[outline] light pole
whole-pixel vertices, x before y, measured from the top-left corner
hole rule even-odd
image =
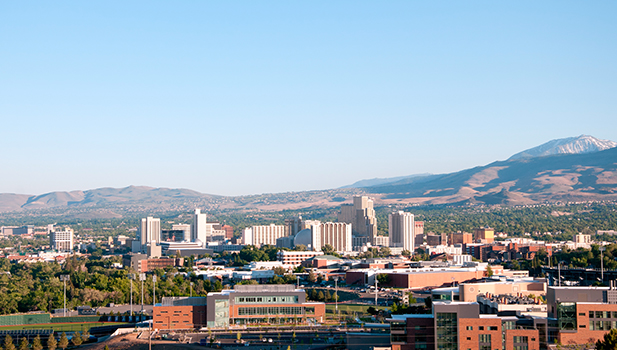
[[[599,248],[601,255],[601,280],[603,284],[603,278],[604,280],[603,275],[603,251],[607,250],[606,249],[605,247],[601,247]]]
[[[132,282],[135,278],[135,274],[131,273],[127,275],[130,281],[130,290],[131,288],[130,295],[130,315],[128,316],[132,317],[133,315],[132,309],[133,303],[133,286]]]
[[[60,275],[60,280],[64,282],[64,301],[63,316],[66,317],[66,282],[70,280],[70,275]]]
[[[190,282],[190,297],[192,297],[192,290],[194,283],[192,282]]]
[[[338,290],[338,286],[337,284],[338,280],[338,276],[336,276],[334,277],[335,285],[335,312],[337,315],[338,317],[338,296],[337,294]]]
[[[139,276],[139,278],[141,282],[141,312],[143,316],[144,310],[144,282],[146,278],[146,277],[145,273],[140,273]]]
[[[375,305],[377,308],[378,296],[378,289],[377,284],[378,286],[377,274],[375,274]]]
[[[153,281],[153,302],[152,319],[150,323],[150,327],[149,344],[149,350],[151,350],[152,346],[151,348],[152,342],[151,343],[152,338],[153,328],[153,324],[154,320],[153,319],[154,313],[154,309],[156,297],[155,298],[156,288],[157,275],[153,275],[152,279]]]

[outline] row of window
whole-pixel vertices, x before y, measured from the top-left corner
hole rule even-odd
[[[590,320],[589,323],[589,329],[592,330],[610,330],[614,328],[617,328],[617,321],[598,321]],[[581,328],[584,328],[584,325],[581,325]]]
[[[245,315],[291,315],[303,315],[303,307],[239,307],[238,310],[238,315],[242,316]]]
[[[617,311],[612,311],[614,312],[608,311],[589,311],[589,318],[605,318],[603,319],[610,318],[617,318]],[[585,316],[585,313],[579,313],[580,316]]]
[[[235,304],[248,303],[298,303],[298,296],[256,296],[254,297],[235,297]]]
[[[498,327],[496,326],[490,326],[486,328],[490,331],[497,331],[498,329]],[[473,326],[466,326],[466,330],[473,330]],[[479,325],[478,330],[485,330],[485,328],[484,326],[480,326]]]

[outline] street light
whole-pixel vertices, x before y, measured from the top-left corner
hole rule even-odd
[[[154,320],[153,319],[154,313],[154,309],[156,297],[155,298],[156,288],[157,275],[153,275],[152,279],[153,281],[153,303],[152,318],[152,322],[150,322],[150,326],[149,345],[149,350],[151,350],[152,346],[151,348],[152,342],[151,343],[152,338],[153,328],[153,324]]]
[[[63,316],[66,317],[66,282],[70,280],[70,275],[60,275],[60,280],[64,282],[64,301]]]
[[[601,255],[601,276],[602,284],[604,279],[603,274],[603,251],[607,250],[606,249],[605,247],[601,247],[599,248]]]
[[[190,297],[192,297],[192,290],[194,283],[192,282],[190,282]]]
[[[130,295],[130,317],[134,316],[133,315],[132,309],[133,303],[133,286],[132,282],[135,278],[135,274],[131,273],[127,275],[130,281],[130,286],[131,290]]]
[[[140,280],[142,285],[141,288],[141,312],[143,316],[144,310],[144,282],[146,278],[146,274],[144,273],[140,273],[139,276],[139,280]]]
[[[337,283],[339,278],[338,276],[334,276],[335,286],[335,312],[337,315],[338,317],[338,297],[337,293],[338,291],[338,287]]]

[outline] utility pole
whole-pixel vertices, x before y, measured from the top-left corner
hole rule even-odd
[[[70,281],[70,275],[60,275],[60,280],[64,282],[64,301],[63,316],[66,317],[66,310],[67,312],[66,303],[66,283],[69,279]]]

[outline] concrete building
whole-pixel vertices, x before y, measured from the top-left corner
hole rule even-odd
[[[282,250],[277,253],[277,260],[285,266],[300,266],[304,262],[314,257],[323,255],[323,252],[311,251],[284,251]]]
[[[466,244],[473,243],[473,236],[471,233],[461,232],[457,232],[455,233],[450,233],[448,237],[450,244],[454,245],[455,244]]]
[[[352,224],[345,223],[341,222],[326,222],[321,225],[321,245],[322,247],[327,244],[332,246],[337,252],[349,252],[353,250],[352,243]]]
[[[209,233],[208,230],[209,228],[207,224],[207,216],[205,213],[201,213],[200,209],[195,209],[193,217],[193,221],[191,233],[191,242],[200,242],[204,248],[208,240]]]
[[[264,245],[271,245],[276,246],[276,241],[278,238],[285,237],[286,230],[284,225],[279,225],[272,224],[266,225],[254,226],[247,228],[243,231],[243,243],[246,245],[253,245],[257,247],[260,247]]]
[[[53,227],[53,225],[49,225],[48,228],[50,239],[50,243],[51,249],[60,252],[70,252],[74,250],[74,232],[71,228],[67,227],[63,230],[58,230]]]
[[[377,222],[373,205],[373,200],[366,196],[353,196],[353,204],[345,204],[341,206],[341,210],[338,216],[338,222],[344,223],[348,223],[352,225],[352,234],[356,236],[368,237],[368,242],[374,245],[374,238],[377,234]]]
[[[161,241],[161,227],[159,218],[148,217],[141,219],[140,232],[139,230],[140,239],[142,250],[146,249],[144,247],[150,244],[159,244]]]
[[[398,211],[399,212],[394,212],[389,215],[389,241],[391,247],[400,247],[413,253],[415,249],[415,237],[414,232],[415,226],[414,219],[414,215],[408,212]]]
[[[425,239],[424,232],[424,222],[422,221],[414,221],[414,246],[416,247],[421,246],[424,242],[424,237]]]

